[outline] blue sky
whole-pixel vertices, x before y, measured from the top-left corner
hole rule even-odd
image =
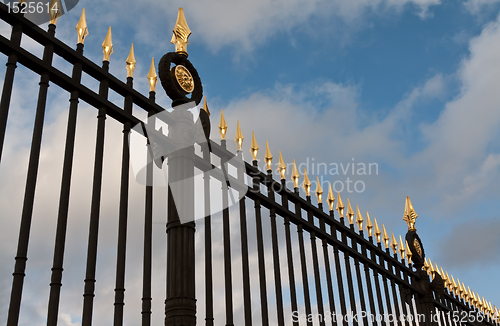
[[[500,305],[500,291],[494,282],[500,266],[500,216],[498,212],[500,192],[500,92],[500,0],[425,0],[307,1],[303,0],[211,1],[94,1],[81,0],[76,7],[58,20],[56,36],[69,45],[76,44],[75,24],[85,6],[90,34],[85,41],[85,55],[95,62],[102,61],[101,44],[111,24],[113,35],[114,52],[111,57],[110,72],[125,81],[125,59],[133,41],[137,63],[134,85],[144,95],[149,91],[146,77],[152,57],[158,62],[163,54],[175,50],[170,40],[178,9],[182,5],[192,33],[188,47],[189,58],[199,72],[212,116],[212,139],[219,140],[217,126],[222,108],[228,124],[228,139],[232,139],[239,119],[244,136],[244,157],[250,159],[249,150],[252,129],[262,150],[267,139],[275,158],[281,150],[285,161],[310,162],[332,164],[377,163],[380,171],[375,175],[316,175],[326,182],[344,182],[347,176],[366,185],[363,192],[341,192],[342,199],[359,205],[362,212],[368,211],[396,235],[407,232],[403,216],[405,196],[409,195],[419,217],[416,224],[428,257],[493,304]],[[65,107],[56,105],[48,113],[47,129],[55,135],[64,131]],[[6,136],[23,144],[23,140],[13,136],[29,127],[21,119],[21,114],[13,113],[14,119]],[[61,154],[56,138],[49,135],[44,140],[46,154],[51,149]],[[157,102],[166,108],[171,103],[158,84]],[[4,184],[11,184],[13,176],[0,166],[0,177]],[[6,152],[26,160],[27,146]],[[17,193],[2,186],[1,193],[22,198],[22,186]],[[24,100],[19,94],[12,104],[22,112]],[[6,284],[11,271],[7,263],[1,275]],[[79,322],[72,314],[64,325],[74,325]],[[93,126],[92,113],[81,121]],[[38,47],[26,41],[26,47],[36,52]],[[12,234],[17,233],[17,220],[12,223]],[[36,88],[35,78],[26,84]],[[53,99],[67,100],[64,93]],[[3,203],[17,200],[4,197]],[[11,260],[9,253],[5,252],[1,255]],[[4,28],[1,35],[9,35]]]

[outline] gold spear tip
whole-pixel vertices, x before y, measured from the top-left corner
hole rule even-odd
[[[296,164],[294,158],[293,160],[293,164],[292,175],[291,177],[294,183],[294,188],[298,188],[298,183],[300,175],[297,169]]]
[[[378,225],[376,218],[374,219],[375,229],[375,234],[377,239],[377,243],[380,243],[381,241],[381,236],[380,238],[381,232]]]
[[[62,14],[60,0],[52,0],[49,5],[50,24],[56,25],[58,18],[62,16]]]
[[[133,74],[136,67],[135,65],[136,63],[134,52],[133,42],[131,45],[131,48],[128,56],[126,60],[127,77],[133,77]]]
[[[103,43],[102,42],[103,54],[103,61],[109,61],[110,57],[110,56],[113,52],[113,48],[111,30],[111,25],[108,30],[107,34]]]
[[[415,226],[415,221],[418,216],[412,206],[409,196],[406,197],[405,209],[403,219],[407,223],[409,232],[410,231],[416,231]]]
[[[78,23],[77,22],[76,28],[78,36],[78,40],[77,43],[80,44],[84,44],[85,37],[89,35],[89,34],[87,26],[85,12],[85,8],[83,8],[81,16]]]
[[[308,177],[307,172],[305,167],[304,169],[304,175],[303,188],[305,189],[306,195],[306,196],[310,196],[310,193],[311,183]]]
[[[228,128],[227,124],[224,117],[223,111],[221,108],[221,115],[220,122],[218,128],[219,126],[219,131],[221,135],[221,140],[225,140],[227,128]]]
[[[384,224],[383,225],[383,239],[385,246],[386,249],[390,248],[389,247],[389,241],[390,239],[388,235]]]
[[[329,184],[329,191],[327,199],[329,207],[329,210],[332,211],[334,210],[334,205],[335,197],[334,197],[332,189],[331,184]]]
[[[155,68],[154,58],[153,56],[151,64],[150,69],[147,76],[150,86],[150,92],[155,92],[157,81],[157,74]]]
[[[272,159],[273,157],[269,148],[268,142],[266,139],[266,144],[265,161],[267,166],[267,170],[269,171],[272,170]]]
[[[340,194],[341,193],[337,192],[338,196],[337,195],[338,200],[336,208],[339,213],[339,217],[342,218],[343,218],[343,214],[345,206],[344,205],[341,199]]]
[[[391,246],[395,255],[397,252],[397,247],[398,245],[395,237],[393,233],[393,231],[391,231]]]
[[[368,232],[368,234],[371,238],[372,234],[372,231],[373,225],[370,218],[369,213],[367,210],[367,219],[366,228]]]
[[[175,45],[175,52],[183,54],[188,56],[187,49],[187,45],[189,44],[188,39],[191,34],[191,30],[189,28],[185,18],[183,9],[184,8],[180,7],[178,13],[177,20],[173,32],[171,43]]]
[[[400,234],[399,236],[399,250],[401,258],[401,259],[405,259],[405,253],[404,255],[405,249],[405,245],[404,245]]]
[[[412,254],[409,248],[408,242],[406,241],[405,240],[406,248],[406,253],[407,259],[409,264],[411,264],[412,260],[411,261],[412,255]]]
[[[362,231],[363,227],[363,222],[364,220],[360,212],[359,207],[360,206],[356,205],[357,209],[356,220],[356,224],[358,225],[359,231]]]
[[[204,101],[203,110],[208,114],[209,118],[211,114],[208,108],[207,101],[206,97],[204,97]]]
[[[319,178],[319,176],[317,176],[317,183],[316,192],[315,192],[318,199],[318,203],[322,203],[322,198],[323,190],[320,183]]]
[[[242,143],[244,138],[240,128],[239,120],[237,120],[237,128],[235,137],[235,141],[237,145],[237,151],[242,151]]]
[[[352,224],[353,224],[353,220],[354,212],[352,208],[348,197],[348,205],[347,216],[349,220],[349,223]]]
[[[257,155],[259,147],[257,143],[255,138],[255,134],[253,130],[252,132],[252,139],[251,144],[250,151],[252,155],[253,160],[256,161],[257,159]]]
[[[278,167],[280,174],[281,180],[285,180],[286,166],[282,157],[281,151],[279,151],[279,162]]]

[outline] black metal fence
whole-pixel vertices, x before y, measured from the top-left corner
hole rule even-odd
[[[288,189],[284,177],[279,182],[273,179],[270,153],[266,152],[267,173],[259,171],[256,159],[251,164],[243,161],[241,150],[235,155],[226,149],[225,134],[220,144],[210,141],[211,150],[191,146],[176,164],[175,156],[169,158],[169,173],[181,167],[195,169],[203,178],[202,197],[195,200],[203,211],[204,218],[180,224],[173,195],[169,189],[168,210],[167,239],[166,298],[165,307],[166,325],[373,325],[444,325],[473,324],[496,325],[498,312],[488,303],[425,261],[423,256],[412,265],[411,258],[418,251],[415,244],[392,241],[367,219],[340,204],[340,195],[336,197],[337,210],[335,214],[331,194],[327,199],[328,207],[312,205],[310,184],[304,179],[307,195],[305,199],[298,194],[298,172],[293,172],[294,189]],[[25,280],[38,274],[27,265],[29,243],[32,230],[37,185],[40,181],[39,165],[49,84],[57,85],[69,100],[62,161],[62,176],[53,187],[59,189],[56,228],[47,233],[54,236],[49,280],[39,281],[49,283],[43,295],[48,296],[45,324],[51,325],[61,324],[60,306],[66,300],[74,300],[74,293],[62,294],[63,275],[68,224],[71,220],[73,168],[78,115],[83,102],[97,111],[97,122],[87,142],[95,141],[93,163],[90,158],[84,164],[93,165],[87,245],[79,251],[86,252],[82,315],[70,322],[87,326],[94,324],[127,325],[125,302],[140,302],[125,294],[126,282],[125,271],[133,268],[127,259],[132,255],[141,256],[141,267],[130,287],[142,282],[140,318],[143,325],[151,325],[153,292],[161,285],[153,282],[154,249],[153,236],[154,193],[152,180],[155,167],[150,158],[147,166],[142,208],[131,213],[131,195],[129,135],[133,126],[140,126],[145,147],[152,148],[152,133],[164,143],[175,143],[174,135],[163,136],[154,125],[165,124],[170,127],[178,121],[155,102],[154,87],[147,98],[133,89],[133,76],[122,82],[109,73],[109,60],[98,66],[83,55],[83,40],[74,50],[55,38],[56,25],[50,24],[47,33],[19,14],[9,14],[4,4],[0,4],[0,19],[13,27],[10,39],[0,35],[0,50],[7,58],[0,109],[0,163],[5,161],[4,140],[9,125],[10,103],[15,86],[14,79],[19,65],[33,72],[40,80],[20,218],[20,226],[7,319],[7,326],[19,325],[22,303],[33,297],[22,297]],[[105,264],[114,267],[114,301],[103,303],[108,311],[113,309],[112,320],[95,320],[97,286],[110,288],[109,284],[95,282],[98,265],[98,239],[102,238],[102,223],[110,216],[102,216],[103,183],[108,175],[104,173],[105,139],[111,125],[122,132],[116,222],[116,260]],[[130,247],[127,237],[138,220],[142,223],[142,249]],[[39,58],[20,45],[26,36],[43,46],[43,57]],[[54,55],[73,66],[70,76],[52,65]],[[82,84],[82,73],[99,83],[97,93]],[[110,90],[123,99],[120,107],[108,99]],[[139,118],[140,110],[149,116],[146,123]],[[251,149],[256,156],[258,147],[252,142]],[[31,324],[28,316],[21,324]],[[316,194],[322,197],[322,190],[318,188]],[[196,264],[196,257],[201,257],[201,264]],[[233,185],[241,185],[235,193]],[[217,201],[221,210],[213,207]],[[280,161],[281,173],[286,174]],[[434,279],[431,284],[427,271]],[[155,301],[163,303],[163,296]]]

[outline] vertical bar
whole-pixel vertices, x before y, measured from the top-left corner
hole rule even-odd
[[[366,306],[362,283],[361,274],[359,263],[359,260],[356,256],[354,259],[355,264],[355,269],[357,280],[359,297],[360,301],[361,311],[366,312]],[[352,238],[352,245],[353,249],[357,251],[358,250],[356,238]],[[364,325],[368,325],[367,314],[365,312],[364,316],[363,321],[364,321]],[[361,229],[359,234],[362,239],[363,236],[363,232]],[[360,322],[360,320],[357,321]]]
[[[325,268],[327,282],[327,286],[329,301],[330,312],[330,316],[335,316],[335,306],[332,281],[331,269],[328,252],[328,243],[325,237],[322,241],[323,252]],[[319,220],[320,220],[320,229],[326,232],[325,224],[325,220],[322,215]],[[323,210],[321,202],[318,209]],[[334,213],[331,210],[330,213]]]
[[[275,209],[271,207],[270,212],[271,230],[273,253],[273,260],[274,272],[275,286],[276,302],[278,325],[280,326],[284,326],[284,319],[283,302],[281,284],[281,279],[280,264],[278,248],[278,240]],[[274,190],[272,187],[273,182],[272,175],[272,170],[268,170],[268,185],[268,198],[273,202],[275,201]]]
[[[6,65],[7,66],[4,80],[2,93],[0,101],[0,163],[1,161],[6,128],[8,115],[12,93],[13,84],[14,80],[15,70],[17,66],[17,53],[11,53],[8,57]],[[21,38],[23,33],[21,24],[17,24],[12,27],[11,35],[10,39],[14,46],[19,46],[21,42]]]
[[[117,255],[116,280],[115,285],[114,319],[113,326],[119,326],[123,325],[124,299],[125,286],[126,249],[127,227],[128,210],[129,180],[129,154],[128,138],[131,126],[130,122],[125,122],[123,129],[122,156],[120,194],[118,232]],[[128,113],[132,113],[132,99],[131,95],[126,95],[124,102],[124,111]],[[133,77],[127,77],[127,85],[132,89]]]
[[[222,182],[223,220],[223,232],[224,254],[224,266],[225,288],[226,321],[226,326],[234,326],[233,315],[232,281],[232,272],[230,232],[228,193],[228,184],[229,182],[227,176],[227,157],[223,156],[221,159],[221,167],[226,178]],[[226,140],[221,140],[221,145],[225,150],[226,146]]]
[[[339,297],[341,308],[342,317],[347,315],[346,302],[343,284],[343,280],[342,275],[340,261],[339,256],[338,245],[333,245],[334,251],[334,256],[336,272],[337,280],[337,284],[339,292]],[[331,229],[332,236],[337,240],[337,233],[335,224],[332,224]]]
[[[261,308],[262,326],[268,326],[269,322],[267,300],[266,280],[263,241],[262,227],[261,210],[260,200],[255,200],[254,203],[256,222],[257,246],[258,256],[259,278],[260,290]],[[259,177],[257,174],[253,179],[253,191],[260,192],[260,186]],[[257,161],[253,161],[254,166],[257,166]]]
[[[60,291],[62,284],[63,263],[64,255],[68,214],[72,170],[77,117],[78,101],[79,94],[78,91],[72,91],[70,98],[70,104],[67,127],[61,186],[59,201],[58,217],[57,221],[52,273],[51,278],[48,308],[47,321],[47,326],[57,326],[57,321],[60,296]],[[82,70],[82,64],[79,60],[73,67],[72,78],[75,83],[80,83]],[[83,54],[83,44],[77,44],[77,54]]]
[[[317,303],[318,315],[320,326],[325,326],[324,315],[324,309],[322,295],[321,283],[319,271],[319,267],[317,247],[316,240],[315,232],[313,230],[310,234],[312,252],[313,266],[313,270],[315,281],[316,297]],[[313,216],[312,211],[308,211],[308,220],[311,225],[314,225]],[[306,200],[311,204],[311,197],[307,195]]]
[[[399,269],[396,264],[396,270],[395,274],[392,274],[393,270],[393,267],[392,262],[389,258],[388,263],[388,267],[391,274],[389,274],[390,276],[390,280],[392,291],[394,306],[396,317],[395,325],[397,325],[401,324],[405,325],[405,324],[400,318],[399,300],[398,299],[395,286],[396,286],[394,278],[397,276],[399,277],[400,276]],[[394,257],[397,262],[397,252],[396,254],[395,252]]]
[[[89,229],[88,250],[87,254],[86,275],[84,282],[84,297],[82,319],[82,326],[92,326],[93,303],[95,288],[95,278],[97,254],[98,237],[100,210],[101,191],[104,147],[106,107],[99,108],[96,140],[93,181]],[[104,79],[100,82],[99,95],[107,100],[108,90],[108,81]],[[109,71],[109,61],[103,61],[103,70]]]
[[[374,267],[373,272],[373,276],[375,284],[375,288],[377,295],[377,299],[379,314],[382,315],[384,314],[383,301],[382,296],[382,292],[380,287],[379,276],[379,275],[376,269]],[[373,251],[371,257],[372,261],[376,264],[377,263],[376,259],[376,255]],[[381,244],[380,242],[377,244],[379,248],[381,248]],[[381,325],[381,322],[378,322],[379,325]],[[379,260],[381,260],[380,256],[379,255]]]
[[[297,225],[297,229],[299,242],[299,251],[300,255],[301,269],[303,288],[305,305],[306,315],[309,316],[312,314],[311,307],[309,289],[307,270],[306,259],[305,254],[303,234],[302,223]],[[298,201],[295,204],[295,214],[297,215],[297,219],[300,220],[302,219],[301,214],[301,207]],[[312,321],[308,317],[307,325],[312,326]],[[299,188],[294,188],[295,193],[298,195],[299,191]]]
[[[351,310],[353,314],[353,315],[357,315],[356,301],[354,296],[354,292],[352,280],[352,275],[350,263],[349,254],[346,252],[344,252],[344,256],[346,272],[346,275],[348,283],[348,287],[350,302]],[[346,244],[347,247],[347,242],[346,233],[342,231],[342,242]],[[351,229],[353,225],[351,223]],[[359,325],[359,321],[358,319],[358,323]]]
[[[26,268],[27,255],[31,224],[40,155],[43,128],[49,82],[49,74],[45,72],[40,75],[38,101],[35,116],[27,176],[18,242],[17,253],[15,259],[12,288],[7,324],[9,326],[14,326],[18,324],[23,286]],[[53,45],[50,43],[45,46],[43,56],[43,62],[51,66],[53,54]],[[13,82],[13,77],[15,65],[10,63],[7,69],[11,66],[12,79],[6,75],[6,82]],[[8,109],[11,94],[3,104],[7,106],[1,109],[3,110]],[[12,90],[11,84],[7,92]],[[20,35],[14,36],[20,40]],[[7,112],[5,112],[5,120],[7,117]]]
[[[368,294],[370,309],[371,314],[373,315],[377,312],[375,312],[375,307],[373,297],[373,290],[370,276],[369,271],[369,267],[367,263],[364,263],[364,269],[365,275],[366,285],[368,292]],[[367,255],[366,244],[362,242],[362,255],[368,258]],[[369,236],[369,241],[372,242],[372,238],[373,237]],[[373,256],[373,252],[371,252],[371,256]],[[372,322],[372,326],[374,324],[373,320]]]
[[[210,170],[207,171],[204,171],[204,199],[205,219],[204,221],[205,225],[204,229],[205,235],[205,288],[206,322],[206,326],[214,326],[213,305],[213,294],[212,249],[211,219],[210,190]],[[210,163],[210,151],[208,146],[202,147],[203,155],[203,159]]]
[[[251,326],[252,324],[251,302],[250,287],[249,262],[248,247],[248,234],[247,229],[246,206],[245,200],[247,196],[243,196],[239,201],[240,217],[241,246],[242,256],[242,266],[244,310],[244,314],[245,326]],[[244,180],[244,165],[238,168],[237,173],[238,178],[243,184]],[[242,159],[242,151],[237,151],[238,158]]]

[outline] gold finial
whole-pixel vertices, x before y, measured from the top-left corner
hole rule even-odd
[[[51,24],[55,25],[58,19],[58,18],[62,16],[61,5],[59,0],[52,0],[49,5],[50,24]]]
[[[223,111],[221,108],[221,116],[219,126],[219,131],[221,136],[221,140],[225,140],[226,134],[227,129],[228,127],[225,120],[223,113]]]
[[[349,220],[349,223],[350,225],[353,224],[353,220],[354,212],[352,208],[350,202],[348,197],[348,199],[347,214],[346,214]]]
[[[377,239],[377,243],[380,243],[381,241],[381,232],[378,225],[376,218],[374,219],[375,227],[375,235]]]
[[[334,204],[335,198],[333,194],[332,187],[331,189],[331,184],[329,184],[329,191],[327,199],[329,207],[329,210],[332,211],[334,210]]]
[[[237,151],[242,151],[242,146],[243,140],[244,138],[240,128],[239,121],[238,119],[237,122],[237,129],[235,137],[235,141],[237,145]]]
[[[424,265],[423,267],[426,272],[429,273],[429,264],[427,263],[427,259],[428,258],[424,259]]]
[[[157,81],[157,74],[155,68],[154,58],[153,56],[151,64],[150,69],[147,76],[149,82],[150,88],[150,92],[155,92]]]
[[[253,160],[256,161],[257,159],[257,155],[259,147],[257,143],[255,138],[255,134],[253,130],[252,135],[252,139],[251,144],[250,151],[252,155]]]
[[[81,16],[78,23],[77,22],[76,28],[78,36],[78,44],[84,44],[85,37],[89,35],[89,34],[87,26],[85,12],[85,8],[83,8]]]
[[[300,176],[296,166],[295,160],[293,158],[293,164],[292,175],[291,177],[294,183],[294,188],[298,188],[298,184],[299,178]]]
[[[407,222],[409,232],[410,231],[416,231],[415,226],[415,221],[418,215],[416,214],[415,210],[414,210],[409,197],[407,195],[406,199],[405,208],[403,219],[403,220]]]
[[[436,262],[435,263],[435,267],[434,271],[439,274],[439,269]]]
[[[269,147],[267,139],[266,142],[266,147],[265,158],[265,162],[267,166],[267,171],[273,170],[272,169],[272,159],[273,157],[271,153]]]
[[[136,62],[134,54],[134,50],[133,43],[132,43],[130,51],[128,56],[126,60],[127,77],[133,77],[134,69],[135,71],[136,65],[135,67]]]
[[[390,239],[386,231],[385,226],[383,223],[383,239],[385,247],[387,250],[389,247],[389,241]]]
[[[187,45],[189,44],[188,39],[191,33],[191,31],[189,28],[185,19],[183,8],[179,8],[177,19],[173,32],[171,43],[175,45],[175,52],[183,54],[188,56],[187,49]]]
[[[358,226],[360,233],[363,229],[363,224],[364,220],[360,212],[358,204],[357,206],[356,204],[357,208],[356,223]]]
[[[408,264],[411,264],[412,262],[412,254],[409,248],[408,242],[406,241],[405,240],[406,248],[406,254],[407,256]]]
[[[109,61],[110,57],[110,56],[113,52],[113,48],[111,32],[111,25],[108,30],[107,34],[103,43],[102,42],[103,54],[103,61]]]
[[[322,200],[323,190],[320,183],[319,178],[319,176],[317,176],[317,183],[316,192],[316,196],[318,200],[318,203],[322,203]]]
[[[447,270],[445,273],[447,281],[448,287],[451,291],[451,279],[447,272]]]
[[[368,232],[368,234],[371,238],[372,234],[372,231],[373,225],[370,218],[369,213],[367,210],[367,221],[366,228]]]
[[[286,165],[282,157],[281,151],[279,151],[279,162],[278,167],[280,174],[281,180],[285,180]]]
[[[304,167],[304,175],[303,188],[305,189],[306,195],[306,196],[310,196],[311,183],[308,177],[306,169]]]
[[[391,246],[393,250],[393,253],[396,254],[397,252],[397,248],[398,244],[395,237],[393,233],[393,231],[391,231]]]
[[[339,192],[338,193],[338,197],[337,195],[338,200],[336,208],[339,213],[339,217],[341,218],[345,217],[343,215],[344,209],[344,205],[341,199]]]
[[[203,110],[207,112],[206,113],[208,114],[209,118],[211,114],[208,108],[207,101],[206,97],[204,97],[204,101]]]
[[[404,260],[405,258],[405,245],[404,245],[400,234],[399,237],[399,250],[401,259]]]
[[[441,266],[440,268],[440,272],[441,272],[440,274],[445,284],[446,284],[447,280],[446,276]]]

